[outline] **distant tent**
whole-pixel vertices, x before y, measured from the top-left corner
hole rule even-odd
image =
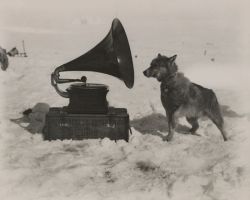
[[[19,54],[19,52],[16,47],[15,47],[11,49],[7,54],[11,57],[13,57]]]
[[[4,71],[7,69],[9,64],[7,55],[6,50],[0,47],[0,61],[1,69]]]

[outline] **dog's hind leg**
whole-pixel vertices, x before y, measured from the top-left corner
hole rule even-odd
[[[193,117],[186,117],[187,121],[192,125],[192,128],[190,130],[191,134],[195,134],[196,130],[199,128],[198,119],[199,118]]]
[[[218,109],[216,110],[210,111],[212,110],[207,111],[206,114],[212,121],[217,127],[220,131],[223,137],[224,141],[227,141],[226,131],[224,129],[224,122],[218,106]]]
[[[226,131],[224,129],[224,124],[223,120],[221,116],[217,116],[210,114],[207,115],[217,127],[220,131],[225,142],[226,141],[227,141]]]
[[[211,114],[206,115],[208,116],[217,127],[220,131],[223,137],[224,141],[227,141],[227,138],[226,133],[224,129],[224,124],[222,116],[220,116],[216,115],[218,116]]]
[[[227,141],[226,131],[224,129],[224,122],[223,118],[221,114],[220,107],[216,97],[214,93],[212,93],[213,95],[211,99],[210,106],[205,111],[205,113],[212,121],[217,127],[220,131],[223,137],[224,141]]]

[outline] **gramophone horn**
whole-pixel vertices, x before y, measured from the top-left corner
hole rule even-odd
[[[68,71],[91,71],[98,72],[111,75],[123,80],[125,84],[128,88],[132,88],[134,83],[134,74],[133,63],[130,49],[127,37],[124,29],[121,23],[118,19],[113,19],[112,26],[109,32],[105,38],[91,50],[79,57],[56,68],[52,76],[52,80],[54,88],[56,83],[63,83],[67,82],[82,81],[79,79],[59,79],[59,72]]]

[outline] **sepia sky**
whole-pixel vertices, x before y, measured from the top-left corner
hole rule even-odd
[[[99,18],[111,18],[118,17],[133,20],[149,20],[165,19],[192,20],[221,20],[227,23],[237,24],[246,20],[247,18],[247,0],[104,0],[52,0],[0,0],[0,15],[1,19],[0,24],[3,27],[15,26],[20,27],[24,26],[31,27],[54,27],[61,26],[65,23],[69,23],[78,18],[92,17]]]

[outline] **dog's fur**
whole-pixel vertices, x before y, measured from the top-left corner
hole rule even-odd
[[[168,120],[169,134],[163,139],[169,141],[172,139],[174,131],[171,130],[175,128],[175,119],[181,116],[185,116],[187,120],[191,125],[193,127],[189,130],[193,135],[199,127],[198,118],[202,116],[206,116],[212,120],[214,124],[219,128],[225,142],[227,140],[226,133],[223,127],[223,120],[218,102],[214,92],[210,89],[205,88],[189,81],[189,79],[185,77],[183,73],[178,72],[178,68],[175,62],[176,55],[169,58],[165,56],[159,54],[156,58],[152,60],[150,67],[143,72],[146,77],[153,77],[157,79],[161,84],[161,100],[163,105],[165,109]]]

